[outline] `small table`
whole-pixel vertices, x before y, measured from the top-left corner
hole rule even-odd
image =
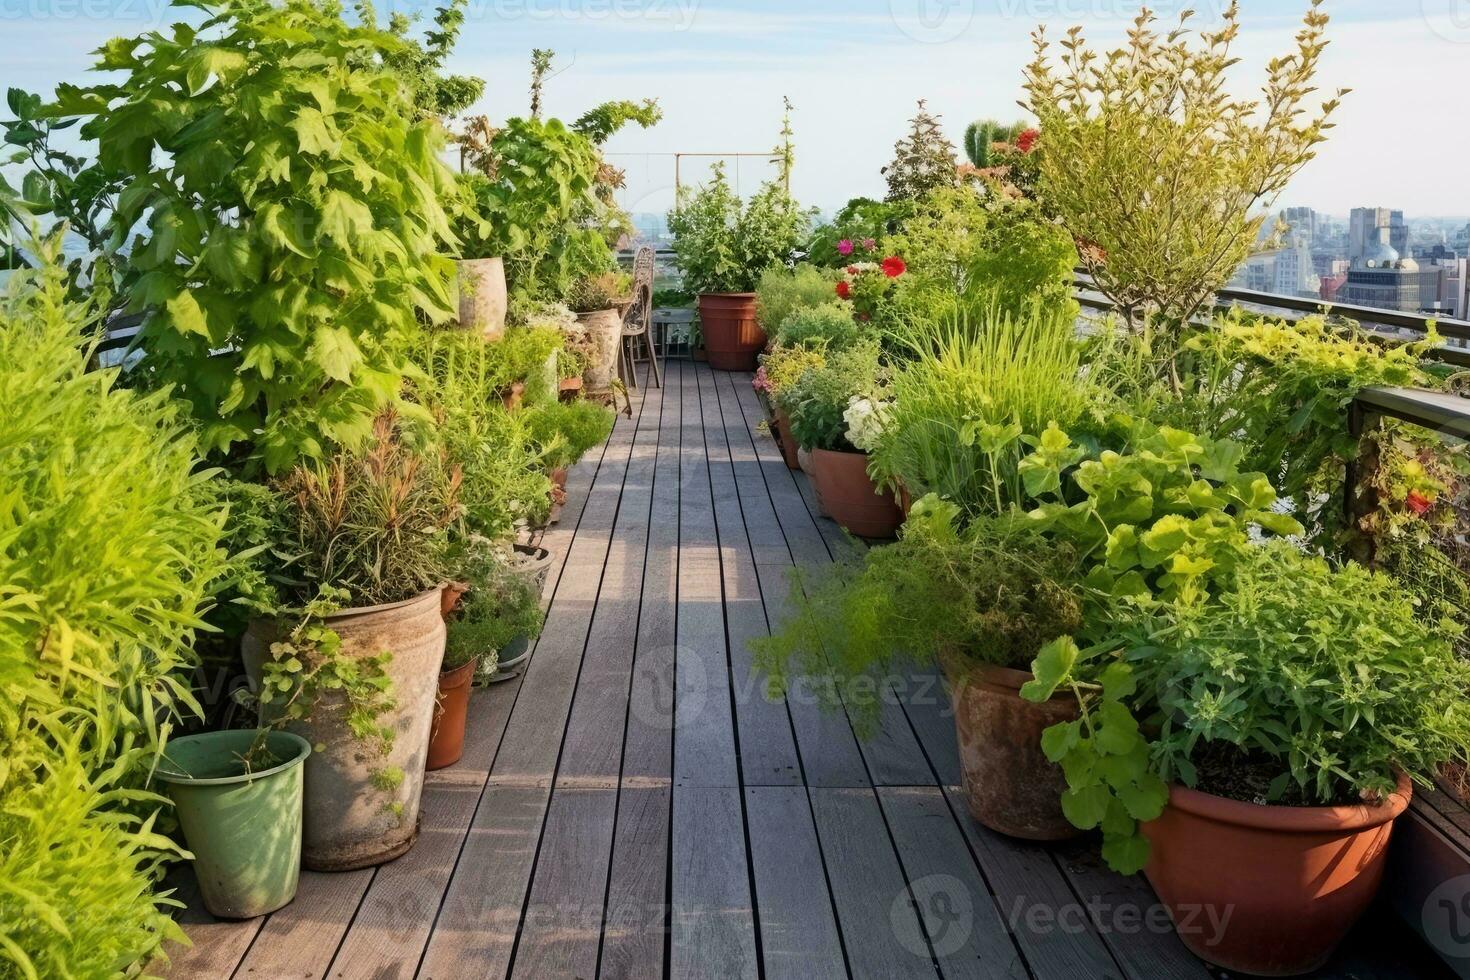
[[[696,321],[696,312],[690,308],[663,308],[654,308],[652,317],[654,346],[660,356],[667,358],[670,347],[683,344],[684,349],[682,353],[687,357],[689,352],[689,328]],[[671,328],[683,328],[681,339],[675,340],[671,339]]]

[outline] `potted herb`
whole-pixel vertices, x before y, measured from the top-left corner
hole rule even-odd
[[[723,164],[715,164],[711,181],[677,206],[668,217],[677,263],[686,287],[698,294],[699,327],[710,365],[718,370],[753,371],[768,338],[758,322],[756,284],[768,268],[786,264],[806,231],[809,218],[790,197],[782,182],[769,182],[743,207],[726,178]]]
[[[407,446],[398,418],[387,413],[377,420],[369,446],[360,453],[339,452],[324,462],[301,465],[267,487],[241,486],[236,535],[251,535],[236,544],[269,547],[258,556],[259,571],[243,597],[257,613],[242,637],[242,652],[263,722],[303,735],[317,749],[307,761],[303,862],[313,870],[345,870],[381,863],[405,852],[415,839],[427,744],[445,639],[442,605],[443,583],[455,577],[450,528],[465,515],[458,495],[463,473],[441,450],[414,451]]]
[[[605,441],[612,430],[614,418],[613,413],[602,405],[585,401],[567,403],[555,402],[537,406],[528,411],[525,420],[531,441],[538,449],[544,464],[550,472],[553,483],[565,493],[568,470],[590,450]]]
[[[480,667],[476,674],[482,680],[493,683],[511,679],[523,670],[530,655],[530,643],[540,634],[544,617],[541,605],[542,583],[546,568],[543,562],[518,551],[508,556],[498,557],[479,568],[452,624],[459,636],[456,642],[480,657]]]
[[[494,674],[498,666],[496,647],[487,642],[487,624],[479,622],[455,619],[448,622],[445,659],[439,675],[438,690],[429,742],[426,767],[428,771],[436,771],[455,764],[462,758],[471,689],[475,678],[481,669]]]
[[[789,415],[781,404],[782,394],[790,389],[808,369],[825,365],[825,355],[820,348],[784,344],[778,337],[761,357],[761,365],[753,384],[766,400],[769,407],[769,416],[786,465],[792,470],[800,469],[798,457],[799,447],[791,430]]]
[[[155,770],[155,776],[166,788],[191,854],[204,905],[214,917],[246,920],[273,912],[295,899],[302,851],[303,764],[311,753],[311,744],[298,735],[283,731],[225,730],[171,739]]]
[[[1421,610],[1394,580],[1351,563],[1337,568],[1281,542],[1246,549],[1223,586],[1195,599],[1181,593],[1137,604],[1086,650],[1064,640],[1038,658],[1036,697],[1062,684],[1083,692],[1084,720],[1046,733],[1047,752],[1071,773],[1069,815],[1082,826],[1104,821],[1110,863],[1126,872],[1143,867],[1162,900],[1177,913],[1189,904],[1232,908],[1229,924],[1216,935],[1180,932],[1185,945],[1210,962],[1247,973],[1293,976],[1319,967],[1371,902],[1381,880],[1393,823],[1408,805],[1412,779],[1427,781],[1438,766],[1470,748],[1470,713],[1464,703],[1470,668],[1453,650],[1462,630],[1440,609]],[[1136,765],[1096,764],[1124,746]],[[1132,767],[1132,781],[1115,777]]]
[[[877,538],[892,537],[902,520],[893,491],[879,488],[868,474],[868,452],[876,445],[891,410],[885,398],[886,370],[881,366],[878,344],[871,340],[829,353],[821,366],[807,369],[791,388],[782,390],[776,404],[789,415],[791,435],[798,446],[811,452],[811,476],[820,505],[840,525],[855,535]]]
[[[605,272],[578,278],[573,283],[567,298],[567,305],[576,315],[589,340],[589,349],[584,378],[586,391],[589,396],[601,398],[610,397],[622,341],[622,308],[631,298],[631,278],[624,272]]]

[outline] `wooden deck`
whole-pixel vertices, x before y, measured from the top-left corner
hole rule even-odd
[[[554,555],[546,630],[522,679],[475,693],[464,760],[427,778],[420,839],[406,856],[382,867],[343,874],[304,873],[296,902],[262,921],[220,922],[193,907],[182,917],[194,947],[172,949],[171,976],[194,978],[684,978],[991,978],[1187,980],[1211,975],[1163,928],[1147,883],[1106,873],[1088,841],[1055,849],[1021,844],[981,829],[965,814],[948,700],[934,675],[917,675],[891,690],[879,737],[861,743],[842,716],[825,713],[801,690],[785,704],[766,701],[745,645],[779,619],[790,566],[826,564],[854,547],[830,521],[817,518],[805,477],[788,472],[761,421],[748,376],[716,373],[691,362],[670,361],[665,390],[641,390],[604,448],[574,470],[563,519],[542,541]],[[1368,978],[1437,976],[1438,964],[1387,915],[1376,911],[1322,976]]]

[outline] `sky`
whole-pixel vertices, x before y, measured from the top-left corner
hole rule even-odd
[[[784,95],[795,104],[796,162],[792,189],[802,202],[831,212],[854,195],[882,196],[881,170],[922,97],[957,143],[967,123],[981,117],[1019,118],[1023,66],[1031,57],[1030,34],[1041,23],[1053,37],[1077,23],[1098,47],[1118,44],[1139,7],[1136,0],[572,0],[472,0],[451,70],[481,76],[489,82],[479,110],[497,119],[526,112],[528,54],[534,46],[557,51],[556,67],[546,86],[547,112],[570,119],[604,99],[657,97],[666,114],[657,128],[621,132],[607,148],[629,177],[622,204],[633,212],[665,212],[674,199],[674,153],[766,153],[777,141]],[[1343,215],[1353,206],[1387,206],[1422,215],[1470,215],[1470,198],[1460,162],[1470,156],[1470,132],[1464,109],[1470,53],[1470,0],[1327,0],[1330,44],[1317,79],[1323,91],[1351,87],[1329,140],[1279,201]],[[163,27],[181,15],[163,0],[0,0],[0,84],[48,93],[58,81],[85,82],[93,50],[110,37]],[[1236,80],[1241,93],[1259,87],[1268,58],[1289,52],[1307,0],[1243,0]],[[1191,6],[1200,25],[1213,22],[1227,0],[1157,0],[1151,5],[1167,22]],[[726,164],[747,195],[773,170],[766,159],[750,158]],[[434,0],[377,0],[378,12],[431,13]],[[699,182],[710,160],[690,157],[682,164],[685,182]]]

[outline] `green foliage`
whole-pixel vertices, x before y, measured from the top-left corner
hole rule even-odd
[[[1082,605],[1077,582],[1076,555],[1070,547],[1047,538],[1018,517],[979,520],[958,531],[955,509],[931,496],[915,505],[898,543],[868,550],[860,561],[840,567],[827,577],[797,576],[792,586],[788,618],[772,637],[756,642],[756,666],[768,674],[773,690],[785,690],[793,674],[817,681],[813,690],[840,697],[855,723],[871,732],[882,702],[862,694],[873,690],[872,680],[909,665],[942,659],[953,675],[978,662],[1025,669],[1044,643],[1079,629]]]
[[[779,266],[770,268],[763,272],[756,287],[758,320],[768,334],[775,335],[791,314],[799,310],[834,302],[836,276],[829,271],[804,263],[798,263],[791,271]]]
[[[761,370],[759,377],[768,395],[774,399],[779,399],[782,392],[794,385],[808,369],[822,366],[825,362],[825,353],[820,350],[786,345],[777,340],[769,345],[765,353],[761,354]]]
[[[608,408],[592,402],[580,400],[567,403],[554,401],[526,410],[524,420],[532,443],[539,448],[544,465],[551,469],[572,466],[589,451],[606,440],[612,431],[615,416]]]
[[[481,338],[461,331],[425,331],[411,349],[412,361],[422,369],[427,380],[415,385],[412,396],[431,416],[433,436],[462,474],[458,494],[467,533],[497,542],[512,536],[517,524],[540,524],[548,513],[551,484],[545,473],[545,463],[525,420],[526,412],[508,412],[500,400],[516,380],[539,378],[561,339],[555,327],[511,327],[500,341],[486,344]],[[549,391],[527,401],[544,402],[555,397]],[[536,390],[528,380],[528,397]]]
[[[774,333],[774,338],[783,345],[840,349],[874,337],[872,328],[855,320],[850,307],[833,299],[818,305],[797,308],[786,316]]]
[[[1337,569],[1282,542],[1246,548],[1226,582],[1204,602],[1148,601],[1120,610],[1107,644],[1038,660],[1037,682],[1040,687],[1073,686],[1086,706],[1081,721],[1048,729],[1044,742],[1048,756],[1062,763],[1071,788],[1065,801],[1069,818],[1080,827],[1103,825],[1108,860],[1121,871],[1137,870],[1147,858],[1147,844],[1135,835],[1133,821],[1150,819],[1164,803],[1164,783],[1171,780],[1244,801],[1331,805],[1381,797],[1393,789],[1399,770],[1425,782],[1443,762],[1462,758],[1470,744],[1470,717],[1462,694],[1470,680],[1470,667],[1453,652],[1462,630],[1443,608],[1420,609],[1393,579],[1352,564]]]
[[[880,398],[887,383],[887,372],[880,362],[880,349],[876,341],[861,341],[851,346],[828,353],[823,363],[806,370],[794,384],[779,393],[779,403],[789,416],[793,436],[802,448],[853,451],[846,435],[848,425],[844,416],[853,398]]]
[[[459,115],[482,96],[486,82],[479,77],[443,74],[444,65],[458,40],[465,18],[466,0],[448,0],[434,10],[433,25],[421,42],[409,35],[414,20],[399,11],[391,15],[388,30],[402,45],[383,54],[383,65],[410,88],[412,102],[420,118],[430,118],[442,121]],[[370,26],[377,26],[370,2],[361,2],[356,5],[362,22]]]
[[[199,26],[175,25],[173,34],[114,40],[104,47],[98,69],[122,73],[121,81],[80,91],[63,86],[53,116],[90,116],[82,135],[98,138],[101,166],[127,180],[111,219],[112,247],[121,247],[140,219],[147,227],[132,243],[124,287],[131,309],[148,312],[140,336],[144,375],[186,397],[203,426],[203,442],[212,453],[243,455],[274,473],[330,453],[335,445],[356,449],[370,436],[373,418],[397,396],[401,366],[393,344],[423,316],[437,321],[449,317],[449,261],[436,255],[452,237],[440,199],[453,185],[437,154],[437,129],[411,120],[414,110],[402,81],[372,63],[402,48],[390,35],[344,24],[337,9],[296,2],[279,8],[261,0],[227,0]]]
[[[963,142],[965,155],[973,166],[982,169],[1003,165],[1002,155],[996,152],[994,148],[996,144],[1009,144],[1026,128],[1026,124],[1022,122],[1006,125],[990,119],[973,121],[966,129]]]
[[[545,617],[535,583],[518,565],[515,557],[503,551],[483,549],[476,553],[466,568],[466,582],[469,586],[456,617],[449,625],[449,647],[453,648],[455,660],[462,664],[472,656],[496,653],[518,638],[534,639],[540,635]],[[482,660],[481,674],[494,673],[494,661]]]
[[[39,245],[42,267],[13,274],[0,304],[0,412],[0,672],[0,912],[6,942],[0,943],[0,976],[98,976],[121,972],[176,932],[152,886],[177,849],[151,829],[161,800],[141,790],[148,770],[181,715],[199,712],[188,683],[201,616],[226,565],[219,541],[225,513],[215,500],[212,473],[196,471],[198,445],[180,406],[162,393],[141,393],[118,386],[115,371],[85,371],[85,342],[95,311],[67,300],[58,235]]]
[[[663,119],[663,111],[655,99],[646,99],[639,102],[624,100],[608,101],[586,112],[573,123],[571,128],[599,147],[615,134],[631,122],[645,129],[652,127]]]
[[[892,387],[894,404],[891,422],[873,455],[872,470],[883,479],[900,483],[917,497],[932,492],[958,507],[965,518],[1003,513],[1027,498],[1018,464],[1029,449],[1021,434],[1042,432],[1053,423],[1069,428],[1090,417],[1106,393],[1082,371],[1082,351],[1069,310],[1037,301],[1018,317],[995,305],[970,307],[943,325],[920,332],[911,339],[910,356],[895,369]]]
[[[909,133],[895,144],[895,158],[882,172],[888,182],[888,202],[919,200],[935,189],[957,186],[958,182],[957,160],[954,147],[942,133],[938,117],[927,110],[926,101],[920,99],[916,115],[911,121]]]
[[[822,224],[814,230],[806,245],[807,261],[823,268],[838,268],[848,265],[852,260],[851,255],[844,254],[838,247],[843,240],[858,246],[871,241],[874,247],[863,251],[880,251],[886,239],[912,211],[912,203],[907,201],[893,202],[881,202],[866,198],[856,198],[851,200],[836,214],[831,222]]]
[[[568,307],[576,313],[588,313],[614,309],[630,301],[632,292],[632,281],[630,276],[623,272],[605,272],[594,276],[584,276],[573,281],[566,300]]]
[[[788,264],[811,219],[778,183],[766,183],[744,207],[731,187],[722,162],[713,165],[711,181],[683,199],[668,217],[669,229],[675,236],[674,251],[685,287],[697,293],[751,292],[767,269]]]
[[[1293,52],[1269,62],[1261,103],[1231,95],[1243,87],[1228,80],[1229,69],[1237,63],[1230,47],[1239,34],[1238,5],[1232,1],[1217,29],[1201,31],[1195,45],[1183,14],[1180,28],[1160,37],[1154,14],[1145,8],[1136,18],[1124,47],[1108,54],[1089,50],[1078,27],[1067,32],[1060,61],[1054,65],[1043,29],[1035,32],[1035,58],[1026,70],[1026,107],[1038,120],[1042,136],[1035,154],[1041,198],[1079,243],[1083,262],[1098,286],[1136,327],[1158,316],[1167,324],[1183,324],[1235,272],[1256,242],[1265,214],[1255,204],[1275,197],[1324,140],[1341,91],[1313,114],[1308,106],[1328,18],[1312,0]]]

